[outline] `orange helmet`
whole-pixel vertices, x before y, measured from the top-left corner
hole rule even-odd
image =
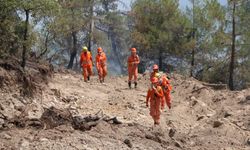
[[[153,77],[151,80],[152,83],[155,84],[153,83],[158,83],[158,78],[157,77]]]
[[[99,53],[103,52],[102,48],[100,47],[98,47],[97,52]]]
[[[162,86],[166,86],[166,85],[170,84],[170,82],[167,76],[165,74],[162,78],[163,82],[162,81]]]
[[[136,52],[136,48],[131,48],[131,52]]]
[[[158,70],[159,68],[157,64],[154,64],[153,66],[153,70]]]

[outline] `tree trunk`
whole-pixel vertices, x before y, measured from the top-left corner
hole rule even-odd
[[[75,30],[75,26],[73,23],[72,27],[72,31],[71,34],[73,43],[72,43],[73,45],[70,56],[70,60],[68,65],[67,68],[67,69],[71,69],[73,68],[74,60],[76,56],[77,52],[77,32]],[[71,8],[72,16],[72,21],[73,21],[77,20],[75,18],[75,14],[73,8]]]
[[[70,69],[72,69],[74,62],[75,56],[76,58],[77,50],[77,38],[76,31],[74,31],[72,32],[73,44],[73,48],[71,54],[69,63],[67,68]]]
[[[109,26],[107,31],[103,30],[102,31],[107,33],[108,39],[109,40],[111,40],[111,49],[112,53],[110,58],[111,58],[112,61],[109,62],[112,63],[112,62],[116,64],[117,64],[115,68],[116,68],[116,73],[124,73],[125,71],[123,67],[124,67],[124,65],[122,61],[122,56],[119,50],[120,50],[120,45],[119,45],[120,43],[119,38],[117,38],[118,35],[117,34],[114,30],[113,26],[111,25]],[[105,9],[106,13],[109,13],[110,12],[109,3],[111,2],[107,1],[102,1],[102,5],[104,6],[104,11]],[[101,30],[100,27],[99,30]]]
[[[25,27],[23,39],[24,40],[23,47],[22,58],[21,67],[24,68],[25,68],[26,62],[27,45],[28,33],[29,20],[29,16],[30,10],[25,10],[26,19],[25,22]]]
[[[50,33],[47,33],[45,39],[45,44],[44,42],[45,48],[37,58],[38,59],[40,59],[48,50],[49,34]]]
[[[90,16],[91,14],[90,18],[91,16],[90,26],[89,37],[88,50],[91,51],[92,49],[93,35],[94,26],[93,13],[93,8],[94,6],[93,1],[92,1],[90,9]]]
[[[194,62],[195,50],[195,49],[195,48],[192,49],[191,60],[191,64],[190,77],[194,77],[193,76]]]
[[[233,6],[232,21],[232,41],[231,54],[231,58],[229,70],[229,86],[230,90],[234,90],[234,71],[235,55],[235,42],[236,38],[235,29],[235,16],[236,2],[233,1]]]
[[[193,12],[192,11],[193,15],[193,18],[192,16],[193,22],[192,21],[193,26],[192,31],[192,37],[194,41],[195,39],[195,9],[194,11],[195,7],[195,0],[192,0]],[[191,66],[190,73],[190,77],[193,77],[194,61],[195,57],[195,53],[196,41],[195,44],[192,50],[191,57]]]
[[[159,58],[158,56],[159,64],[159,69],[162,70],[163,68],[163,64],[162,55],[163,53],[161,48],[159,51]]]

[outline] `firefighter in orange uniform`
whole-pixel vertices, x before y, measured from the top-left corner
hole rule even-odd
[[[131,88],[132,77],[133,78],[134,76],[134,86],[136,89],[137,85],[138,69],[138,65],[140,62],[139,56],[136,53],[136,48],[131,48],[131,54],[128,58],[127,65],[128,63],[128,77],[129,75],[128,84],[129,88]]]
[[[90,76],[91,76],[93,72],[92,73],[92,68],[93,64],[92,57],[91,53],[89,52],[87,47],[85,45],[82,50],[82,52],[80,56],[80,62],[83,72],[84,80],[86,83],[88,79],[88,81],[90,80]]]
[[[148,90],[146,100],[146,104],[147,108],[150,102],[150,115],[152,116],[155,125],[159,125],[160,123],[160,118],[161,112],[164,108],[164,96],[162,88],[157,84],[159,83],[158,78],[154,77],[153,77],[151,81],[152,83],[152,88]]]
[[[154,64],[152,69],[153,71],[150,75],[150,79],[151,81],[154,76],[155,78],[156,73],[159,73],[159,68],[157,64]]]
[[[100,82],[103,83],[104,81],[104,79],[107,74],[107,67],[106,63],[107,59],[106,56],[101,47],[100,46],[97,50],[96,61],[96,66],[98,73]]]
[[[171,98],[170,94],[172,89],[172,87],[170,83],[170,81],[166,75],[161,76],[161,75],[160,73],[156,73],[155,76],[156,77],[158,78],[159,82],[159,84],[162,88],[164,95],[165,100],[167,105],[170,110],[171,108]]]

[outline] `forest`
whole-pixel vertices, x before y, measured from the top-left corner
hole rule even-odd
[[[237,90],[249,87],[250,75],[250,0],[228,0],[226,5],[221,4],[218,0],[186,0],[190,3],[185,8],[181,7],[179,0],[135,0],[128,4],[128,1],[114,0],[1,0],[0,11],[0,58],[4,60],[8,56],[14,56],[20,60],[20,64],[25,70],[26,61],[30,59],[38,61],[42,60],[58,66],[73,70],[80,71],[79,60],[82,46],[87,46],[92,53],[95,55],[97,47],[101,47],[106,51],[109,64],[109,69],[112,74],[126,74],[126,62],[130,47],[136,47],[142,62],[139,67],[139,72],[143,73],[154,63],[159,64],[160,70],[170,73],[175,72],[187,76],[191,76],[201,81],[212,83],[216,83],[227,84],[231,90]]]

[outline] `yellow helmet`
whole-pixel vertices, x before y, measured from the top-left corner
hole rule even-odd
[[[155,76],[156,78],[160,78],[161,76],[161,74],[160,73],[156,73]]]
[[[82,49],[85,53],[88,49],[86,46],[83,46]]]

